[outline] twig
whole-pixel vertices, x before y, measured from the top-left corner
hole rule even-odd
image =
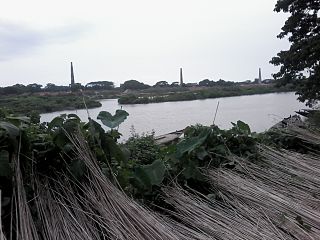
[[[213,121],[213,125],[214,125],[216,118],[219,106],[219,101],[218,101],[215,113],[214,120]]]
[[[87,105],[86,104],[83,92],[84,91],[80,90],[82,95],[83,102],[85,106],[87,112],[88,118],[89,121],[91,119],[90,116]]]

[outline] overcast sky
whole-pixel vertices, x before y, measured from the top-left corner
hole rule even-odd
[[[286,18],[283,13],[274,13],[273,10],[276,0],[231,0],[227,1],[215,0],[100,0],[83,1],[79,0],[11,0],[2,2],[0,10],[0,86],[6,86],[18,83],[26,84],[35,83],[44,84],[68,85],[70,81],[70,61],[74,63],[76,82],[87,83],[91,81],[108,80],[118,85],[129,79],[133,79],[151,84],[164,80],[170,83],[179,80],[179,67],[183,68],[185,82],[198,82],[204,79],[242,81],[258,77],[258,68],[261,67],[263,78],[269,78],[277,69],[268,63],[279,50],[288,48],[288,42],[276,38]]]

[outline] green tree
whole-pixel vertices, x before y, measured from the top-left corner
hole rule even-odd
[[[87,84],[86,84],[85,88],[87,89],[102,90],[110,90],[114,89],[114,83],[109,81],[94,81],[96,82],[91,82]]]
[[[205,79],[199,82],[199,86],[206,86],[207,87],[215,85],[214,84],[214,82],[209,80],[210,79]]]
[[[25,86],[22,84],[14,84],[16,85],[5,87],[3,89],[3,93],[4,95],[13,94],[21,94],[26,92],[26,86]]]
[[[32,84],[30,84],[26,86],[27,91],[33,93],[37,92],[41,92],[42,85],[34,83]]]
[[[167,81],[161,81],[157,82],[154,86],[155,87],[169,87],[170,86]]]
[[[319,16],[320,0],[278,0],[274,10],[278,12],[290,13],[290,15],[282,28],[282,32],[277,37],[281,39],[287,37],[291,45],[289,50],[279,52],[276,57],[272,58],[271,63],[277,66],[281,66],[279,72],[273,75],[279,85],[293,84],[299,97],[297,98],[301,101],[306,103],[310,107],[320,99],[320,46],[320,20]]]
[[[125,90],[129,89],[132,90],[139,90],[149,88],[150,86],[145,84],[141,82],[139,82],[136,80],[127,80],[129,81],[125,81],[123,84],[122,83],[120,87]]]

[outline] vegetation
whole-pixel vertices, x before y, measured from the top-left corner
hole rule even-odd
[[[78,116],[73,114],[58,116],[49,123],[38,123],[27,117],[18,117],[5,111],[1,111],[0,132],[0,188],[2,195],[2,212],[3,228],[7,237],[15,237],[15,234],[26,234],[22,228],[25,224],[23,218],[29,224],[36,222],[31,239],[36,239],[34,235],[46,240],[48,234],[59,234],[51,232],[52,227],[58,219],[73,223],[76,213],[80,218],[75,226],[91,226],[88,231],[98,239],[102,238],[115,239],[121,232],[127,234],[147,234],[142,239],[150,239],[149,233],[154,231],[153,224],[144,226],[147,230],[140,232],[133,229],[123,229],[124,219],[119,219],[119,215],[130,216],[133,226],[139,226],[148,223],[151,216],[160,226],[173,224],[175,217],[167,224],[125,196],[128,195],[137,201],[142,202],[160,214],[165,209],[179,209],[180,214],[185,214],[181,200],[188,196],[195,201],[200,201],[201,196],[205,196],[227,212],[228,208],[221,199],[221,191],[228,196],[229,204],[239,204],[243,198],[254,207],[267,206],[267,202],[278,203],[273,200],[253,202],[243,196],[244,190],[234,189],[236,185],[229,185],[234,181],[243,181],[241,170],[256,172],[255,178],[263,178],[258,173],[270,164],[268,159],[277,154],[276,150],[269,150],[262,154],[262,144],[294,150],[304,154],[315,153],[320,150],[320,146],[316,140],[316,131],[308,132],[310,127],[277,129],[261,134],[252,133],[248,125],[238,120],[230,130],[222,130],[215,126],[190,126],[185,130],[183,139],[168,146],[160,146],[156,145],[152,134],[140,136],[135,134],[124,144],[116,143],[121,134],[116,130],[129,114],[121,109],[113,115],[107,112],[101,112],[98,117],[102,124],[111,130],[107,131],[96,121],[89,118],[87,123],[81,122]],[[300,210],[293,217],[298,225],[311,230],[312,222],[305,212]],[[250,188],[252,182],[248,180],[246,188],[258,195],[265,191],[270,191],[269,187],[261,192],[254,187]],[[289,209],[291,198],[285,198],[289,205],[283,205],[283,213],[292,214]],[[216,171],[222,172],[223,182],[218,181]],[[80,228],[74,236],[79,238],[85,229]],[[115,220],[123,222],[119,225],[109,224]],[[170,230],[168,233],[183,234],[177,230]],[[81,213],[71,209],[65,210],[69,208],[84,209]],[[272,216],[274,211],[270,210],[263,213]],[[265,173],[263,176],[271,181],[272,177]],[[198,197],[191,195],[195,190],[199,195]],[[47,211],[52,211],[59,215],[50,215]],[[192,220],[185,216],[182,222]],[[126,195],[120,192],[115,186],[123,190]],[[246,207],[237,205],[237,210]],[[210,203],[207,210],[211,214]],[[220,190],[215,192],[218,183]],[[283,181],[287,181],[288,177],[283,177]],[[180,224],[174,223],[174,229]],[[58,233],[71,231],[66,229]],[[272,223],[278,226],[277,220]],[[184,229],[190,234],[191,230]],[[175,185],[170,189],[173,181]],[[72,226],[66,225],[63,229]],[[167,200],[163,201],[165,194]],[[45,218],[47,223],[43,226]],[[134,209],[139,209],[139,214]]]
[[[78,109],[85,108],[82,95],[74,94],[65,94],[61,95],[47,95],[43,96],[39,95],[25,95],[3,96],[0,97],[0,108],[4,108],[9,109],[13,112],[23,114],[23,115],[28,114],[33,111],[40,113],[52,112],[57,111]],[[86,104],[88,108],[100,107],[101,103],[89,97],[85,97]]]
[[[220,87],[212,87],[208,88],[198,89],[191,90],[185,89],[185,91],[178,91],[172,92],[164,91],[166,92],[160,91],[146,92],[139,94],[129,94],[119,97],[118,102],[121,104],[141,104],[162,102],[179,101],[184,101],[201,99],[214,98],[226,97],[248,95],[269,93],[280,92],[292,91],[290,86],[279,88],[272,85],[263,85],[261,86],[257,85],[241,86],[233,84],[232,86]]]
[[[94,82],[91,82],[85,85],[86,90],[87,89],[100,90],[110,90],[114,89],[114,83],[109,81],[98,81]]]
[[[279,85],[285,85],[289,83],[293,83],[301,101],[306,102],[310,106],[316,103],[320,98],[320,85],[319,81],[320,75],[320,66],[319,62],[320,56],[320,36],[319,31],[320,21],[319,14],[320,4],[318,0],[304,0],[296,1],[278,0],[275,9],[276,13],[282,11],[285,13],[289,13],[290,15],[282,28],[282,32],[278,36],[278,38],[282,38],[287,37],[291,45],[289,50],[279,52],[278,55],[270,61],[275,65],[281,67],[279,73],[273,74]]]
[[[130,80],[126,81],[122,84],[120,86],[121,89],[126,90],[140,90],[149,88],[150,86],[136,80]]]

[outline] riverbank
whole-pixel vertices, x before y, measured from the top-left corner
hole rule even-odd
[[[157,103],[162,102],[185,101],[203,99],[215,98],[228,97],[248,95],[273,93],[286,92],[294,91],[288,87],[283,87],[279,88],[272,84],[267,84],[265,85],[259,85],[239,86],[217,87],[193,88],[188,88],[183,91],[179,92],[170,92],[169,88],[167,92],[155,93],[145,92],[141,93],[137,92],[131,94],[127,94],[122,96],[118,99],[118,104],[138,104]]]
[[[144,90],[129,91],[121,92],[120,90],[106,91],[89,91],[70,93],[72,92],[60,93],[27,93],[25,94],[0,96],[0,108],[5,109],[10,109],[11,112],[22,114],[29,114],[30,112],[47,113],[59,111],[102,107],[100,101],[104,99],[118,98],[118,104],[140,104],[166,102],[184,101],[188,101],[200,99],[205,99],[227,97],[271,93],[286,92],[293,91],[289,88],[278,88],[271,84],[267,85],[230,86],[222,87],[192,87],[174,88],[170,87],[166,88],[152,88]],[[85,105],[83,100],[83,99],[85,99]]]
[[[0,100],[0,109],[6,109],[9,111],[20,114],[27,114],[31,112],[45,113],[66,110],[84,109],[85,107],[90,108],[94,108],[102,106],[100,102],[94,98],[90,97],[84,97],[79,94],[73,94],[69,94],[53,95],[38,95],[32,94],[16,95],[1,97]],[[86,107],[84,103],[83,98],[85,99]]]

